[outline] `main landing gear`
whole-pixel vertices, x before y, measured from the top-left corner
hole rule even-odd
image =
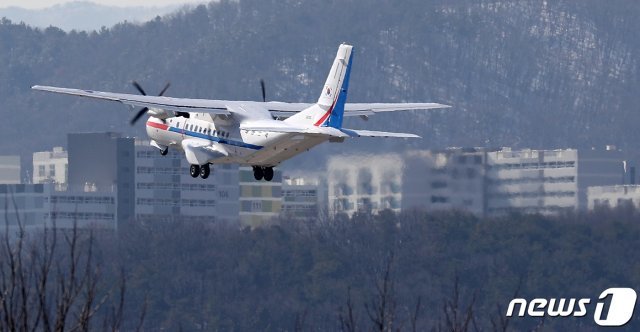
[[[190,167],[190,174],[193,178],[197,178],[199,176],[203,179],[205,179],[209,177],[211,169],[210,168],[209,164],[201,165],[203,166],[192,164]]]
[[[258,181],[262,180],[263,179],[266,181],[272,181],[274,174],[274,172],[273,167],[267,167],[253,166],[254,178]]]

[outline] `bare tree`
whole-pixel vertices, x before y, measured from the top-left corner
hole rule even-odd
[[[474,315],[474,309],[476,297],[474,293],[470,302],[465,308],[461,305],[460,300],[459,280],[456,274],[454,285],[453,293],[450,299],[444,301],[443,307],[444,319],[444,327],[439,322],[437,330],[440,331],[463,332],[469,331],[472,326],[476,332],[478,329]]]
[[[124,272],[119,281],[117,302],[115,302],[114,289],[105,288],[103,275],[100,265],[95,262],[95,244],[93,231],[80,232],[75,224],[69,231],[46,227],[41,231],[26,232],[14,200],[13,202],[16,218],[17,234],[13,235],[9,226],[8,205],[5,201],[5,227],[0,253],[0,331],[87,331],[95,328],[92,323],[98,315],[104,315],[105,319],[103,326],[105,330],[119,330],[122,324],[126,286]],[[111,316],[101,313],[106,303],[115,307]]]
[[[370,304],[366,302],[365,307],[366,311],[369,318],[373,324],[376,331],[393,331],[396,318],[396,301],[394,291],[394,281],[392,277],[392,268],[394,261],[394,254],[392,251],[387,257],[386,263],[380,279],[375,281],[376,293]]]
[[[353,332],[357,331],[357,320],[355,312],[351,295],[351,289],[349,286],[347,293],[346,308],[340,308],[339,318],[341,330],[347,332]]]

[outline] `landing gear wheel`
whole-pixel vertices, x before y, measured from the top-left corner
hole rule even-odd
[[[265,167],[263,170],[264,176],[264,180],[268,181],[272,181],[272,180],[274,176],[274,172],[273,167]]]
[[[199,173],[201,178],[204,179],[208,178],[210,174],[210,168],[209,164],[205,164],[200,167],[200,171]]]
[[[254,176],[255,180],[259,181],[263,179],[264,173],[262,168],[257,166],[254,166],[253,168]]]
[[[200,166],[194,164],[190,166],[190,173],[191,177],[195,178],[199,176],[200,172]]]
[[[163,156],[167,155],[168,153],[168,147],[163,150],[160,150],[160,154]]]

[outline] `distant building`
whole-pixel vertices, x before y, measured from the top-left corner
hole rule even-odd
[[[327,179],[329,205],[329,209],[332,214],[345,213],[350,216],[356,212],[377,213],[382,210],[388,209],[399,212],[401,207],[404,163],[402,156],[395,154],[383,154],[372,156],[335,156],[330,158],[328,162]]]
[[[117,228],[116,201],[115,192],[87,192],[57,191],[54,184],[48,183],[44,184],[34,184],[0,185],[0,215],[5,216],[0,224],[0,232],[4,232],[7,221],[10,233],[20,230],[20,223],[26,231],[41,229],[45,227],[71,228],[75,225],[79,228],[92,228],[113,229]]]
[[[617,185],[615,186],[596,186],[588,187],[587,199],[588,201],[588,209],[591,210],[604,207],[609,208],[615,208],[624,205],[632,205],[640,209],[640,185]]]
[[[68,153],[61,147],[54,147],[53,151],[37,152],[33,154],[33,184],[48,183],[54,183],[60,185],[66,185],[68,181]]]
[[[635,169],[630,161],[624,159],[622,153],[611,148],[604,151],[579,151],[574,149],[558,150],[513,150],[506,148],[499,150],[490,150],[483,148],[452,148],[440,151],[412,151],[401,154],[384,154],[366,157],[352,156],[333,156],[328,163],[328,177],[329,207],[332,214],[343,213],[351,215],[357,211],[376,213],[386,208],[396,211],[419,208],[431,211],[457,209],[467,211],[477,215],[500,215],[513,212],[549,214],[575,210],[586,205],[586,188],[591,186],[635,183]]]
[[[485,164],[486,159],[485,150],[480,148],[452,148],[442,151],[413,151],[403,154],[404,164],[402,168],[403,179],[402,185],[399,189],[402,193],[402,209],[421,208],[432,211],[453,209],[466,211],[480,216],[484,214]]]
[[[0,213],[2,220],[0,223],[0,233],[3,233],[8,225],[10,232],[14,233],[20,229],[20,224],[26,231],[42,228],[45,222],[45,197],[49,191],[49,185],[37,184],[0,184]]]
[[[578,204],[578,151],[573,149],[561,150],[523,150],[513,151],[509,149],[498,151],[487,152],[486,169],[486,214],[493,215],[511,212],[530,213],[553,213],[576,210]]]
[[[108,132],[104,133],[81,133],[68,135],[68,185],[74,192],[87,191],[116,194],[116,210],[117,221],[121,223],[134,218],[135,206],[135,151],[133,138],[124,137],[116,133]]]
[[[282,208],[282,174],[279,169],[275,169],[274,177],[272,181],[256,181],[253,174],[253,169],[250,167],[239,167],[239,174],[240,198],[240,223],[245,226],[256,227],[270,223],[279,216]]]
[[[117,192],[114,186],[113,190],[92,191],[96,188],[89,187],[81,188],[69,188],[65,191],[58,191],[51,185],[45,189],[45,212],[44,221],[46,226],[68,229],[75,227],[80,228],[91,228],[100,229],[117,230],[118,225]]]
[[[21,178],[21,165],[20,156],[0,156],[0,184],[18,184],[22,183]]]
[[[304,218],[302,219],[318,218],[323,211],[323,202],[327,201],[322,197],[326,195],[324,187],[318,179],[313,180],[302,178],[285,178],[282,185],[282,209],[281,213],[283,217],[288,218]]]
[[[606,149],[589,149],[579,150],[578,155],[579,160],[578,175],[579,198],[578,207],[583,210],[588,207],[588,188],[594,186],[605,186],[629,184],[635,184],[635,168],[624,153],[613,146],[606,146]]]
[[[350,216],[357,212],[377,213],[382,210],[387,209],[397,212],[414,208],[420,208],[432,211],[439,210],[461,209],[480,215],[484,214],[484,170],[485,152],[481,149],[450,149],[441,151],[413,151],[402,154],[388,154],[362,157],[356,156],[332,157],[328,163],[328,186],[329,208],[332,213],[345,213]]]
[[[135,211],[136,218],[140,220],[157,221],[182,220],[188,221],[223,222],[238,223],[239,213],[239,196],[238,167],[234,165],[216,165],[211,168],[212,172],[208,179],[192,178],[188,173],[189,165],[185,158],[183,152],[170,149],[166,156],[162,156],[156,148],[149,145],[149,141],[136,141],[135,150],[135,197],[136,202]]]

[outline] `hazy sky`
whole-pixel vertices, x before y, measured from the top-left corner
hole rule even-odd
[[[127,0],[91,0],[91,2],[107,5],[118,6],[161,6],[173,4],[183,4],[192,3],[209,2],[204,0]],[[0,0],[0,8],[10,7],[13,6],[32,9],[37,8],[44,8],[68,2],[76,1],[78,0]]]

